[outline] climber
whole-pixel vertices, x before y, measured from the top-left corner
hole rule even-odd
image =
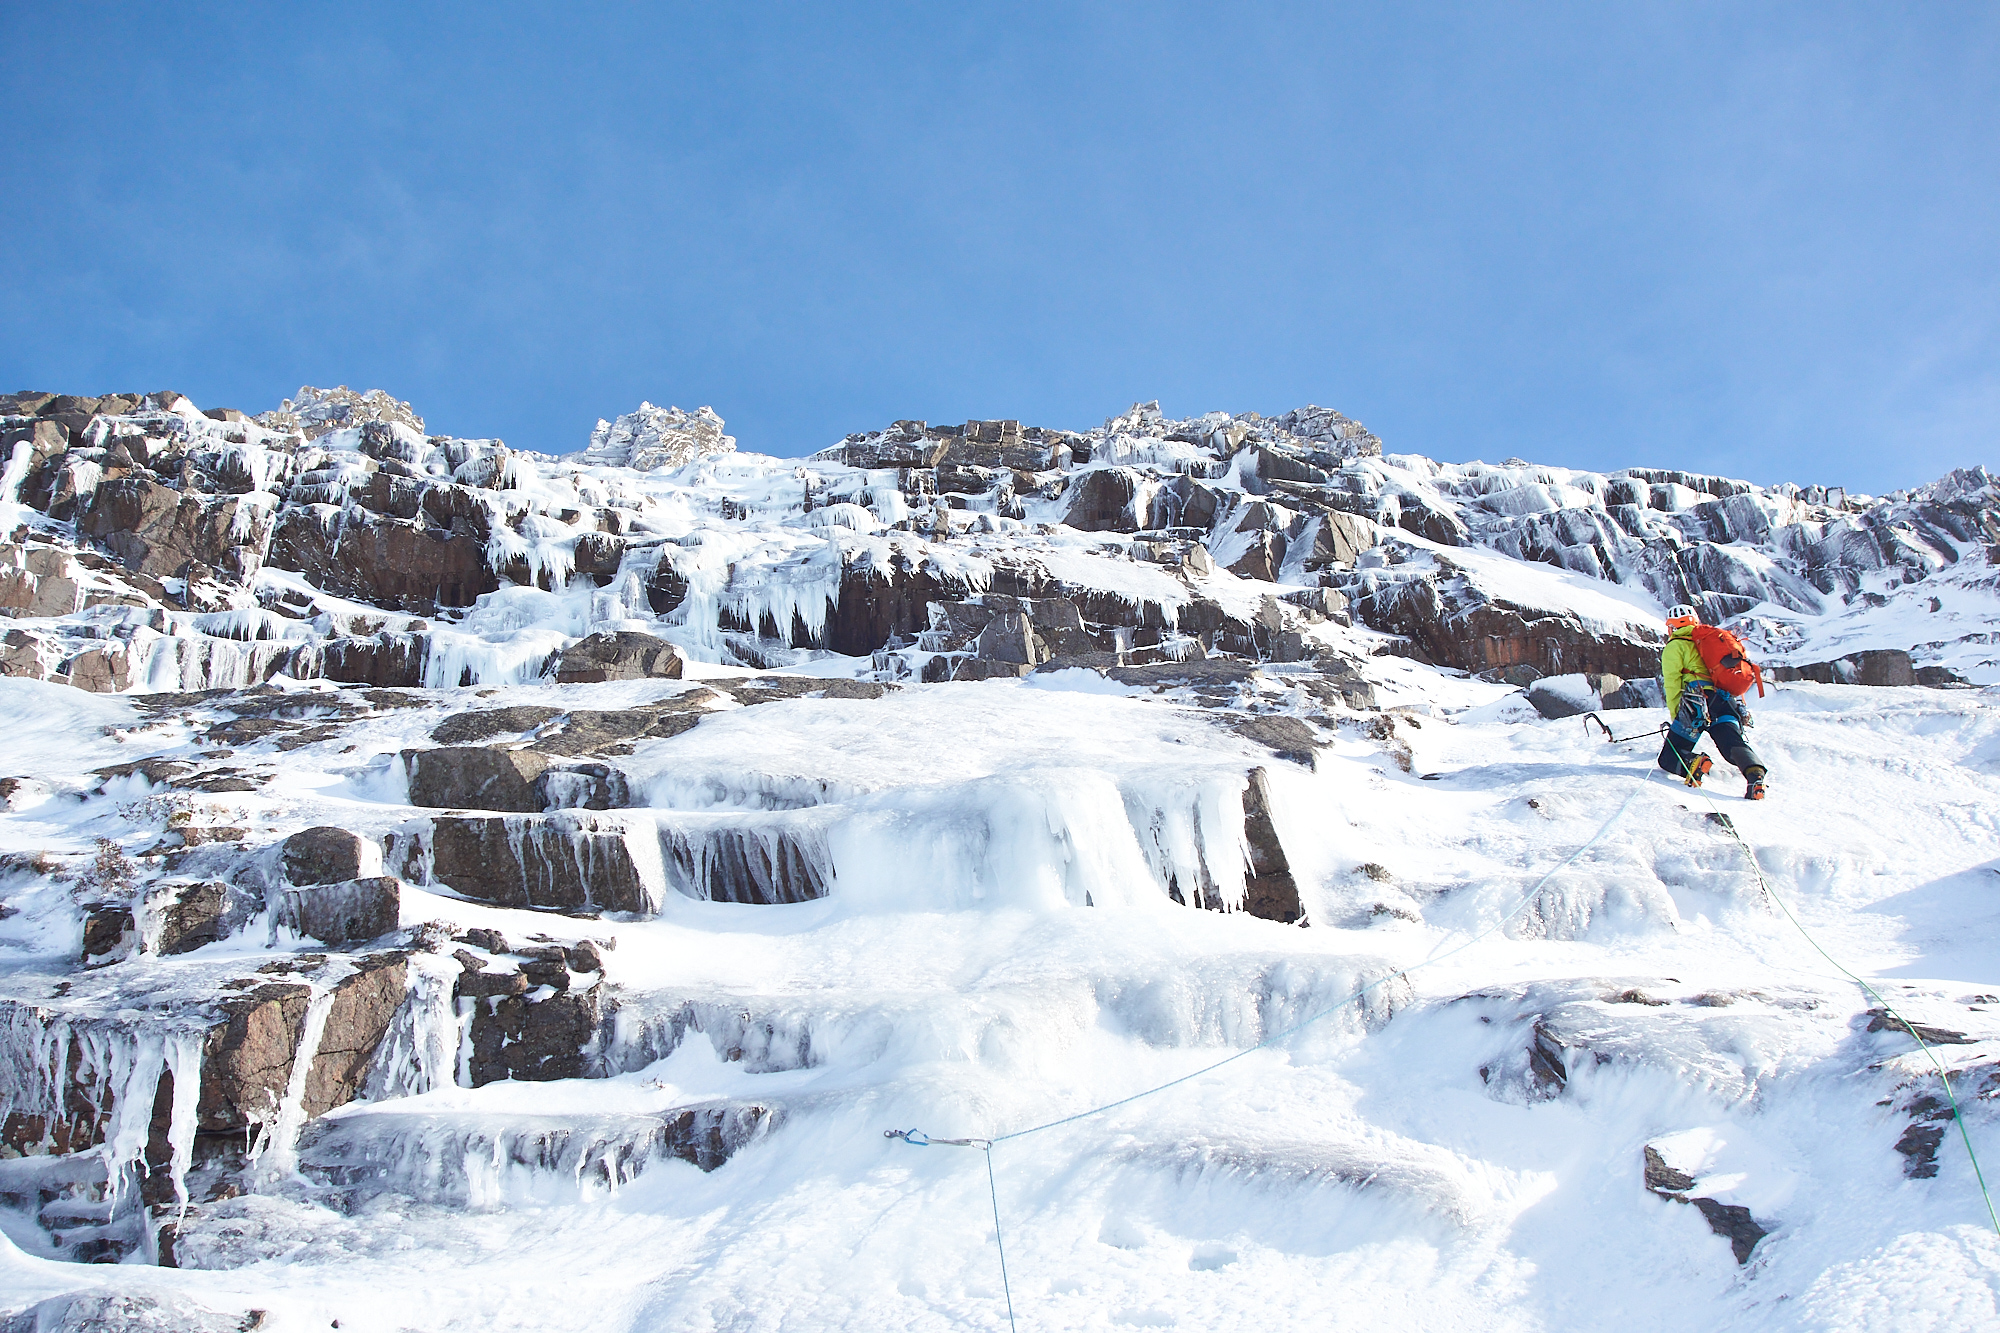
[[[1755,723],[1741,694],[1754,682],[1762,693],[1760,672],[1743,657],[1740,641],[1727,631],[1709,629],[1701,636],[1714,642],[1698,645],[1699,619],[1692,605],[1674,605],[1666,621],[1670,634],[1661,658],[1666,705],[1672,719],[1657,763],[1663,770],[1683,778],[1690,787],[1699,787],[1714,762],[1695,750],[1704,731],[1713,735],[1724,757],[1742,772],[1746,780],[1745,800],[1764,800],[1766,768],[1747,742],[1743,732]]]

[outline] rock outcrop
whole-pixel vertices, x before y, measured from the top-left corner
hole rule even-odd
[[[723,419],[706,405],[689,414],[675,407],[661,408],[644,401],[636,411],[619,416],[615,421],[598,420],[587,447],[572,458],[584,466],[630,467],[638,472],[677,468],[709,456],[734,451],[737,441],[723,432]]]
[[[654,678],[679,679],[683,673],[684,657],[674,646],[652,636],[628,631],[592,634],[562,650],[551,663],[550,670],[558,684]]]
[[[566,810],[544,815],[436,816],[404,838],[406,862],[421,878],[446,885],[463,896],[504,906],[525,907],[577,915],[617,912],[647,915],[658,911],[664,879],[658,832],[649,818]]]

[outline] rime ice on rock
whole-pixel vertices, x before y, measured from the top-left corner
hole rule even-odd
[[[675,407],[661,408],[643,400],[639,408],[612,421],[598,420],[587,448],[571,456],[571,461],[588,466],[628,467],[643,472],[677,468],[706,457],[735,451],[736,439],[723,433],[724,420],[707,405],[689,414]]]
[[[295,398],[284,400],[278,409],[260,414],[254,420],[272,430],[299,432],[312,441],[331,432],[374,422],[401,424],[420,434],[425,430],[424,420],[415,413],[410,403],[395,399],[380,388],[358,393],[343,385],[328,390],[302,385]]]

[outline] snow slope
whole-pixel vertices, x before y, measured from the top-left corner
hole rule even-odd
[[[1005,1317],[982,1162],[975,1150],[903,1147],[881,1131],[915,1124],[938,1136],[998,1134],[1085,1109],[1195,1070],[1397,968],[1407,975],[1294,1038],[1138,1103],[998,1147],[994,1157],[1018,1317],[1030,1328],[1278,1326],[1974,1328],[1991,1321],[1999,1255],[1961,1147],[1947,1140],[1936,1180],[1905,1180],[1893,1145],[1909,1118],[1887,1102],[1926,1076],[1907,1036],[1862,1031],[1866,1003],[1772,909],[1703,801],[1652,773],[1646,746],[1604,747],[1576,721],[1494,720],[1467,684],[1409,735],[1420,780],[1353,735],[1286,782],[1286,838],[1322,869],[1310,929],[1177,908],[1117,846],[1124,823],[1089,787],[1229,762],[1243,745],[1174,703],[986,681],[819,709],[809,701],[748,709],[633,757],[690,789],[723,760],[774,780],[810,771],[859,801],[901,775],[905,836],[848,860],[830,897],[785,908],[682,901],[657,919],[588,924],[616,941],[610,974],[633,991],[696,993],[811,1032],[812,1062],[760,1071],[700,1040],[612,1079],[453,1088],[336,1111],[333,1122],[364,1137],[373,1119],[427,1143],[345,1211],[306,1180],[202,1207],[176,1272],[122,1269],[143,1286],[346,1328],[1001,1327]],[[1984,694],[1793,685],[1765,703],[1758,736],[1777,775],[1770,803],[1719,800],[1817,941],[1851,967],[1881,977],[1908,1016],[1980,1039],[1945,1051],[1956,1067],[1991,1067],[2000,1033],[1981,998],[2000,973],[1995,714]],[[711,1174],[671,1161],[612,1191],[518,1167],[496,1171],[462,1204],[436,1172],[520,1120],[637,1116],[719,1097],[787,1105],[785,1125]],[[346,737],[359,753],[294,752],[282,788],[242,800],[249,821],[369,823],[379,803],[356,781],[320,779],[408,739],[394,718]],[[1746,1206],[1772,1231],[1743,1269],[1695,1211],[1644,1190],[1642,1147],[1687,1139],[1710,1198]],[[74,846],[120,819],[111,796],[7,817],[9,849]],[[1586,1048],[1557,1097],[1534,1091],[1524,1063],[1537,1016]],[[550,917],[418,894],[404,914],[528,934]],[[1497,934],[1430,966],[1418,966],[1491,924],[1623,806],[1612,831]],[[978,838],[1016,869],[979,884],[923,847]],[[14,1251],[7,1284],[25,1293],[105,1278]],[[34,704],[74,726],[112,702],[33,684]],[[1963,1080],[1975,1144],[2000,1152],[1974,1073]],[[58,963],[16,934],[10,989]],[[1085,909],[1055,888],[1080,876],[1102,897]]]

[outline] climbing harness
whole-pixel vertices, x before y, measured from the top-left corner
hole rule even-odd
[[[1337,1002],[1255,1044],[1187,1074],[1117,1100],[1081,1112],[991,1138],[934,1139],[920,1129],[884,1130],[884,1137],[917,1147],[954,1146],[977,1148],[985,1153],[996,1240],[1011,1331],[1015,1326],[1014,1310],[1006,1266],[993,1156],[994,1146],[1100,1115],[1194,1080],[1282,1041],[1361,1000],[1375,990],[1398,977],[1406,981],[1410,972],[1457,955],[1501,930],[1536,899],[1545,884],[1595,846],[1625,814],[1646,787],[1641,782],[1633,790],[1591,838],[1542,875],[1503,916],[1456,947],[1442,953],[1435,952],[1411,966],[1384,974]]]

